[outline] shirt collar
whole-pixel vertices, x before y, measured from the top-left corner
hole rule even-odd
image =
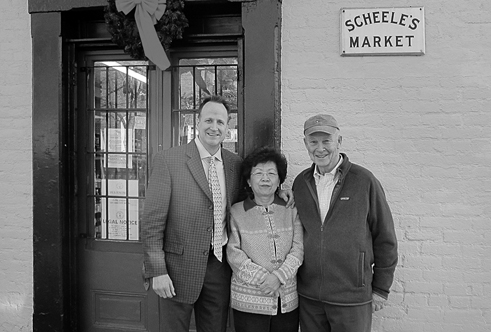
[[[335,177],[337,173],[339,168],[343,161],[343,158],[341,154],[339,156],[339,160],[335,167],[328,173],[323,174],[325,175],[330,174],[333,178]],[[323,177],[323,175],[319,173],[317,165],[315,165],[314,170],[314,178],[319,179]]]
[[[202,160],[208,158],[212,156],[206,149],[203,145],[198,136],[194,140],[196,144],[200,157]],[[218,150],[215,154],[214,157],[216,157],[221,163],[222,159],[221,148],[220,146]]]

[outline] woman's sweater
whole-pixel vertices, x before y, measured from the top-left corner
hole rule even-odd
[[[232,206],[231,210],[230,233],[227,248],[227,259],[233,271],[231,286],[231,306],[236,310],[253,313],[271,315],[277,315],[278,295],[265,295],[259,290],[259,285],[270,272],[276,275],[281,283],[279,294],[281,301],[281,313],[287,313],[298,307],[298,297],[296,287],[296,273],[303,260],[303,236],[302,227],[295,208],[285,208],[285,202],[276,196],[274,202],[267,207],[259,206],[249,198]]]

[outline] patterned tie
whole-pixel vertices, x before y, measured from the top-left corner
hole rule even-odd
[[[222,202],[221,191],[216,168],[215,162],[215,158],[213,155],[210,159],[210,165],[208,173],[208,179],[211,192],[212,192],[214,208],[214,224],[213,243],[213,247],[214,253],[217,259],[221,262],[222,260],[222,231],[223,233],[222,224]]]

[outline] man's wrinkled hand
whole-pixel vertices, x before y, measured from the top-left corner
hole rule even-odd
[[[157,276],[152,278],[152,287],[156,294],[161,297],[164,298],[171,298],[175,296],[176,295],[172,280],[171,279],[168,274],[164,274],[166,275]]]
[[[286,205],[287,208],[294,208],[295,206],[294,195],[292,190],[290,189],[280,189],[278,192],[278,196],[284,200],[287,204]]]
[[[383,309],[387,300],[384,298],[374,293],[372,293],[372,313],[380,310]]]

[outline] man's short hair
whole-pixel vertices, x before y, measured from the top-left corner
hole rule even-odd
[[[201,114],[201,112],[205,104],[209,102],[213,102],[221,104],[226,108],[227,114],[230,120],[230,112],[231,112],[229,103],[226,99],[219,95],[211,95],[203,99],[203,100],[199,106],[198,111],[198,118]]]

